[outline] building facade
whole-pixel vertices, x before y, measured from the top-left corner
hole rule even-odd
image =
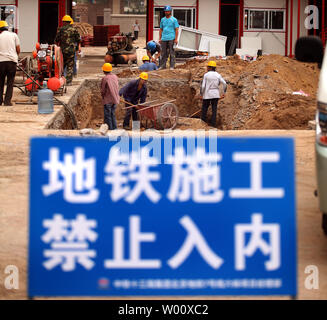
[[[216,34],[227,36],[226,52],[228,52],[234,37],[239,48],[241,44],[241,37],[261,37],[263,53],[293,56],[295,43],[297,39],[301,36],[312,34],[319,35],[325,42],[326,38],[326,5],[325,0],[177,0],[173,1],[161,0],[149,0],[147,11],[147,40],[159,38],[159,29],[160,21],[164,14],[163,10],[164,6],[169,5],[172,7],[173,14],[178,20],[180,24],[189,27]],[[315,5],[317,9],[318,14],[317,18],[319,23],[317,29],[309,29],[305,26],[308,21],[310,13],[305,12],[308,5]]]

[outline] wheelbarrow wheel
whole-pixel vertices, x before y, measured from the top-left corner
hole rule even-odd
[[[166,103],[160,107],[158,114],[158,121],[161,128],[162,129],[173,129],[177,126],[178,122],[178,110],[175,104],[171,103]]]

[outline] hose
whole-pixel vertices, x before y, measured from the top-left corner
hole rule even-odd
[[[62,105],[69,115],[71,119],[72,127],[72,129],[78,129],[78,126],[76,118],[73,111],[68,105],[57,98],[55,97],[52,98],[59,103],[61,105]],[[30,80],[40,88],[42,89],[42,88],[39,83],[36,82],[23,68],[18,65],[17,64],[18,69],[22,71]]]

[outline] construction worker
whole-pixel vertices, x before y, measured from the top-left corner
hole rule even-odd
[[[5,106],[12,106],[11,99],[12,99],[14,82],[18,60],[18,56],[20,53],[20,42],[18,37],[16,33],[10,32],[8,30],[8,25],[6,21],[0,21],[0,106],[4,102]],[[4,101],[3,102],[3,96],[5,81],[7,78],[7,87]]]
[[[14,14],[14,10],[12,9],[11,8],[8,16],[7,16],[5,21],[7,22],[8,26],[8,31],[13,32],[14,32],[15,18]]]
[[[139,78],[131,81],[124,86],[124,87],[120,89],[119,94],[121,97],[123,94],[124,100],[128,103],[125,103],[126,113],[123,124],[123,129],[129,129],[129,125],[131,114],[134,122],[138,120],[137,112],[135,107],[131,107],[131,105],[137,105],[139,102],[143,104],[146,100],[147,92],[147,86],[146,84],[148,80],[148,73],[142,72],[139,76]]]
[[[161,46],[159,42],[152,40],[148,42],[146,47],[147,51],[147,54],[152,62],[157,63],[159,59],[161,52]]]
[[[135,19],[135,22],[132,27],[132,29],[134,33],[134,39],[137,40],[138,38],[138,37],[140,30],[140,26],[137,19],[136,21]]]
[[[119,90],[118,77],[114,74],[111,73],[112,69],[112,65],[109,63],[105,63],[102,68],[105,75],[101,83],[101,94],[104,107],[104,121],[108,126],[109,130],[113,130],[117,128],[117,126],[115,114],[115,110],[120,100],[119,94]]]
[[[158,68],[156,64],[152,62],[150,62],[150,58],[146,55],[142,57],[143,66],[142,64],[139,68],[140,71],[150,71],[157,70]]]
[[[72,19],[69,15],[65,15],[62,20],[63,21],[63,25],[57,32],[55,39],[55,43],[60,46],[63,54],[64,64],[64,68],[66,68],[66,81],[67,79],[66,85],[68,86],[72,85],[73,72],[74,62],[76,47],[80,42],[80,36],[76,28],[71,25]]]
[[[76,43],[76,49],[74,57],[74,61],[73,74],[74,77],[77,76],[77,53],[80,53],[81,51],[81,35],[80,37],[80,41],[77,45]],[[74,22],[73,19],[72,19],[70,24],[74,26]]]
[[[225,81],[221,75],[216,71],[216,61],[209,61],[207,67],[208,72],[204,76],[202,83],[200,93],[201,91],[201,97],[203,101],[202,108],[202,112],[201,119],[206,122],[207,112],[210,105],[212,106],[212,115],[210,124],[214,127],[216,126],[216,119],[218,100],[225,97],[225,94],[227,90],[227,85]],[[219,85],[222,84],[224,93],[220,97]]]
[[[172,8],[169,6],[165,6],[164,10],[165,16],[161,19],[160,26],[159,36],[162,52],[160,69],[166,69],[166,65],[169,54],[170,56],[170,69],[174,69],[175,65],[175,50],[174,46],[177,45],[178,34],[179,26],[178,22],[176,18],[172,16]]]

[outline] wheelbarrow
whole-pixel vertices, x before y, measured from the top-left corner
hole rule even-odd
[[[132,105],[125,101],[123,101],[131,106],[124,109],[136,108],[139,115],[140,121],[143,125],[142,121],[146,121],[144,127],[148,129],[148,122],[152,122],[152,127],[157,128],[163,130],[173,129],[177,126],[178,122],[178,110],[176,106],[173,102],[177,100],[173,100],[165,101],[155,100],[141,104],[136,105]]]

